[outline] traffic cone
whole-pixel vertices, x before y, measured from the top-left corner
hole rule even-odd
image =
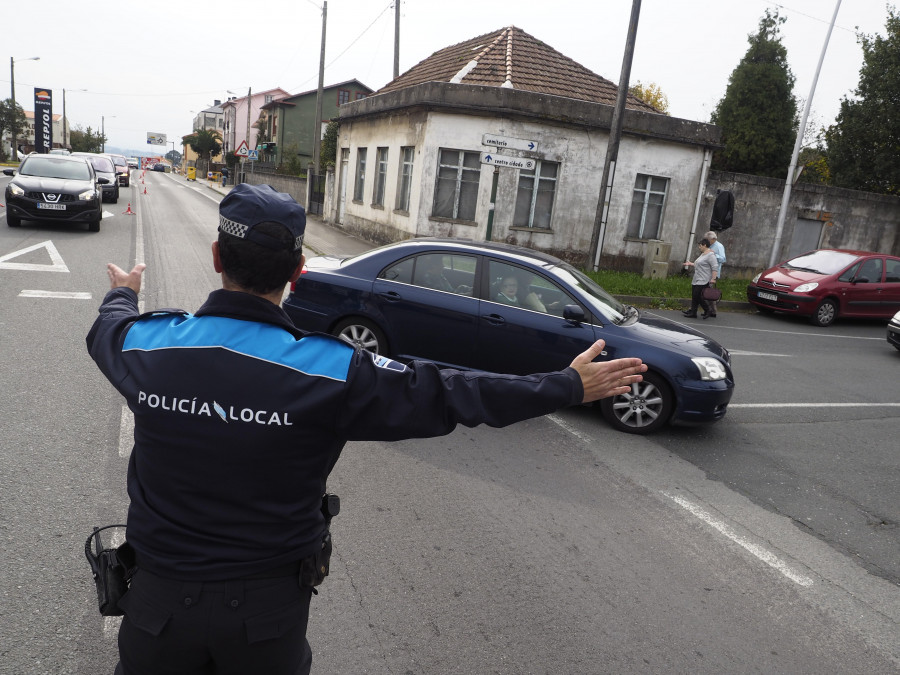
[[[143,194],[146,195],[148,194],[147,189],[145,186]]]
[[[132,211],[130,202],[129,204],[128,202],[128,207],[126,211],[127,212],[123,212],[124,215],[136,215],[135,212]]]

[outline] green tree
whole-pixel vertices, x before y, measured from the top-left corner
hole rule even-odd
[[[340,126],[339,120],[333,119],[328,122],[320,147],[320,167],[323,169],[334,168],[336,163],[338,134]]]
[[[656,83],[649,83],[645,85],[639,81],[629,88],[628,92],[657,109],[661,113],[668,115],[669,101],[667,96]]]
[[[749,47],[745,55],[730,76],[725,95],[719,102],[711,117],[712,123],[721,126],[725,148],[715,154],[713,167],[722,170],[784,178],[792,154],[797,124],[797,102],[793,95],[794,77],[787,63],[787,52],[781,41],[779,28],[786,20],[767,9],[765,16],[760,20],[758,32],[748,36]]]
[[[101,133],[93,131],[89,125],[85,130],[80,125],[76,125],[75,129],[71,130],[69,136],[69,143],[73,152],[85,152],[98,153],[102,151],[106,139]]]
[[[220,132],[215,129],[200,129],[184,137],[183,141],[189,145],[193,151],[197,153],[200,159],[209,162],[212,156],[218,155],[222,149],[221,143],[222,139]]]
[[[856,100],[843,97],[836,121],[826,132],[828,159],[833,184],[837,186],[885,194],[900,195],[900,12],[889,6],[885,36],[858,34],[856,39],[863,49],[863,64],[860,70],[859,84],[855,92]]]
[[[18,139],[22,139],[26,127],[27,119],[21,106],[17,103],[14,111],[12,103],[12,98],[0,101],[0,138],[7,136],[12,137],[12,133],[14,129]],[[5,161],[7,157],[2,144],[0,144],[0,160]]]

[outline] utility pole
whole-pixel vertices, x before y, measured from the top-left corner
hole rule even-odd
[[[604,240],[610,200],[614,178],[626,100],[627,95],[641,4],[641,0],[633,0],[632,9],[616,102],[612,118],[606,156],[589,252],[589,261],[594,271],[598,270]]]
[[[15,98],[14,58],[11,55],[10,60],[11,94],[12,112],[13,123],[11,131],[11,135],[12,147],[11,146],[12,161],[17,162],[18,158],[16,122],[16,114],[17,110]],[[40,60],[40,57],[31,57],[24,59],[19,59],[20,61],[25,60]]]
[[[399,75],[399,44],[400,22],[400,0],[394,0],[395,12],[395,26],[394,49],[393,78],[396,79]]]
[[[783,195],[776,226],[776,231],[770,256],[769,267],[773,267],[780,258],[779,251],[785,219],[793,182],[797,179],[794,174],[804,131],[805,131],[808,115],[822,65],[841,2],[841,0],[837,0],[832,19],[827,32],[811,87],[810,93],[805,104],[803,115],[797,132],[791,160],[788,170]]]
[[[315,123],[313,145],[313,157],[314,173],[318,177],[320,169],[321,135],[323,96],[324,68],[326,37],[327,13],[327,0],[323,0],[322,15],[322,26],[320,50],[320,60],[317,91]]]

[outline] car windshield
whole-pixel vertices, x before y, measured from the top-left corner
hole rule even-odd
[[[843,252],[828,250],[819,250],[811,252],[790,260],[782,265],[784,268],[826,275],[838,273],[859,258],[855,255]]]
[[[109,158],[101,157],[90,157],[89,159],[96,171],[111,173],[115,172],[114,166]]]
[[[113,157],[112,159],[116,166],[125,167],[127,167],[127,162],[125,158],[123,157]]]
[[[90,180],[90,170],[86,163],[53,157],[45,156],[27,158],[23,163],[19,172],[22,175],[63,179]]]
[[[609,294],[593,280],[582,272],[568,264],[564,263],[550,268],[555,275],[572,286],[582,291],[583,298],[592,305],[592,309],[603,316],[618,324],[631,314],[631,309]]]

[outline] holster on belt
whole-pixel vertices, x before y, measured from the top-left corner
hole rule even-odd
[[[334,494],[325,494],[322,499],[321,511],[326,521],[326,527],[322,541],[321,548],[313,554],[302,560],[299,575],[300,586],[311,588],[320,585],[329,574],[330,562],[333,547],[330,529],[331,519],[340,513],[340,498]]]
[[[112,528],[124,528],[126,525],[110,525],[102,528],[94,528],[93,532],[87,539],[85,545],[85,554],[91,568],[97,591],[99,611],[102,616],[119,616],[123,614],[117,603],[128,590],[131,578],[136,570],[135,550],[126,542],[115,548],[108,548],[103,545],[100,534],[104,530]],[[94,551],[91,544],[94,539]]]

